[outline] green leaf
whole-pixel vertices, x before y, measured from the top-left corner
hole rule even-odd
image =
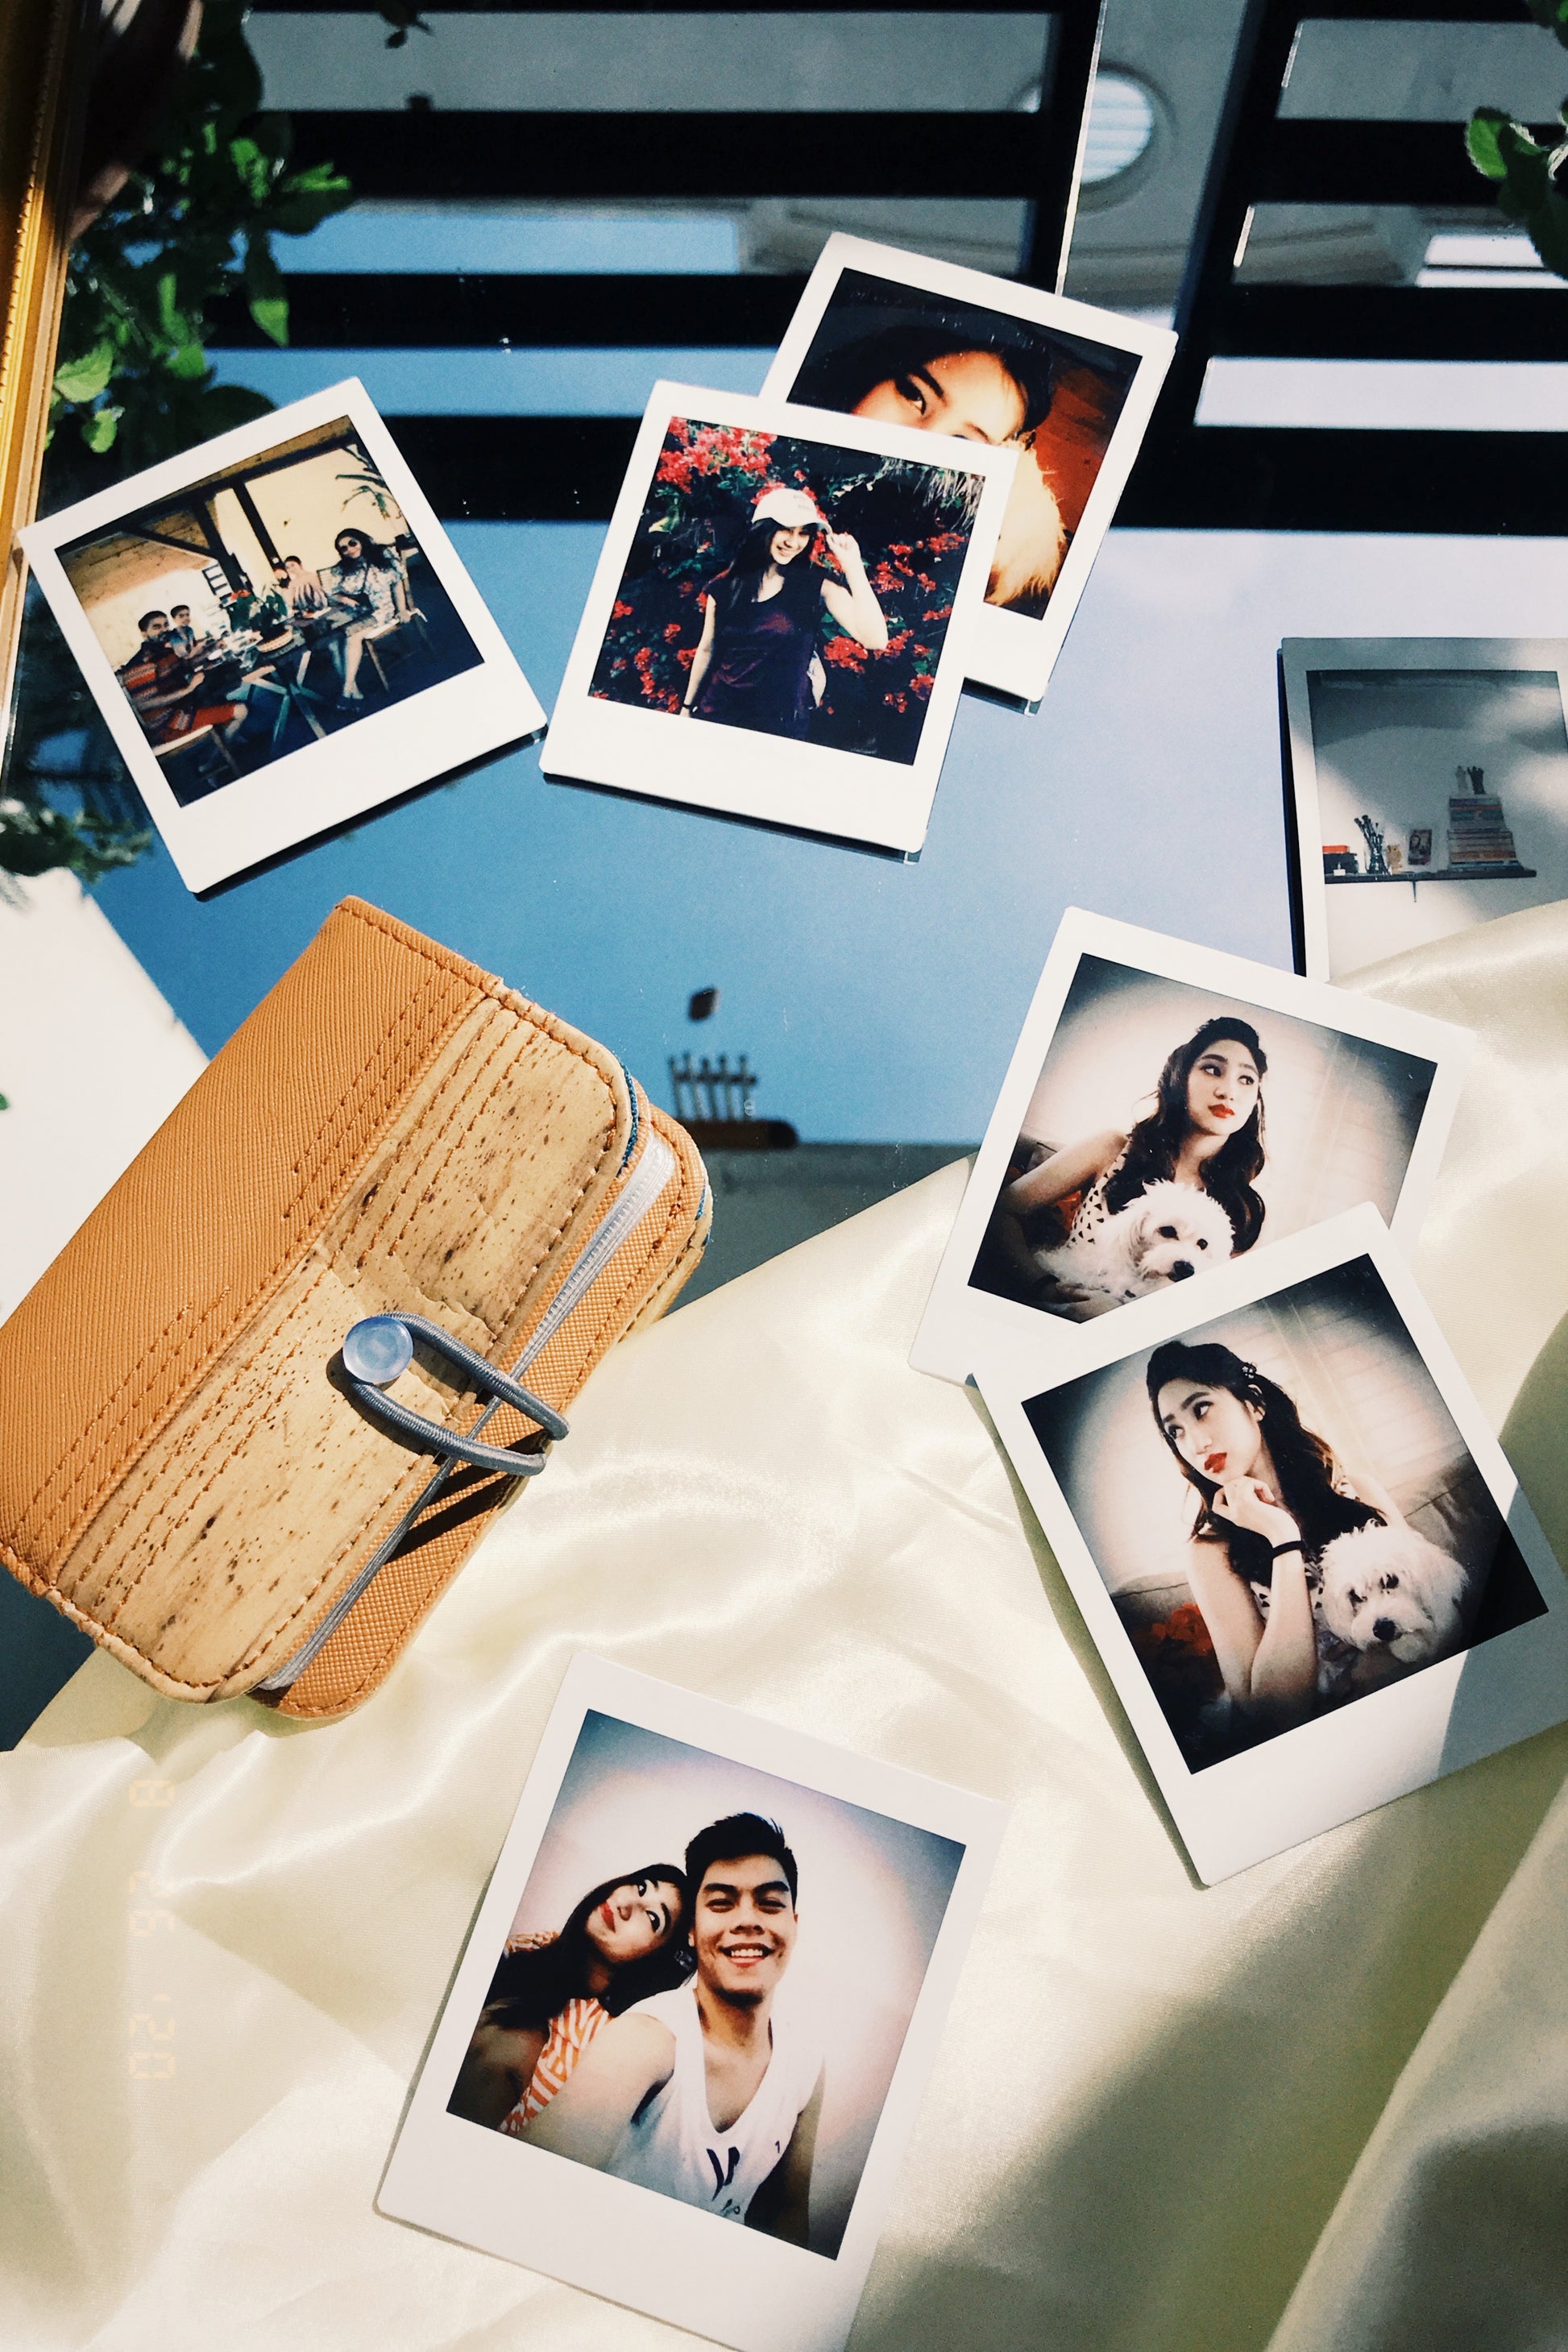
[[[82,356],[58,367],[53,379],[54,387],[64,400],[73,403],[89,403],[98,398],[106,389],[113,370],[116,354],[115,342],[106,335]]]
[[[1507,168],[1500,147],[1499,133],[1510,119],[1496,109],[1481,108],[1473,113],[1466,129],[1466,146],[1471,164],[1483,175],[1495,183],[1506,179]]]
[[[198,381],[207,373],[207,363],[204,350],[199,342],[191,341],[177,345],[169,357],[167,363],[170,370],[178,379],[187,382]]]
[[[273,159],[265,153],[254,139],[240,135],[228,142],[228,152],[236,173],[251,200],[255,204],[263,204],[270,193],[275,166]]]
[[[329,166],[312,167],[311,173],[292,175],[279,187],[267,215],[269,228],[292,236],[308,234],[328,217],[348,207],[355,200],[352,184],[345,178],[332,174]]]
[[[245,267],[245,280],[252,319],[276,344],[288,344],[289,303],[286,288],[264,230],[252,230],[247,234]]]
[[[241,385],[213,385],[201,396],[198,413],[202,436],[208,437],[270,413],[275,404],[263,394]]]
[[[82,418],[81,437],[89,449],[98,455],[105,454],[112,446],[116,438],[121,410],[106,404]]]
[[[1526,0],[1530,14],[1541,27],[1552,32],[1561,44],[1568,47],[1568,0]]]
[[[1536,142],[1530,132],[1516,122],[1505,121],[1497,131],[1499,151],[1505,167],[1504,204],[1519,218],[1544,203],[1552,185],[1549,168],[1550,151]]]

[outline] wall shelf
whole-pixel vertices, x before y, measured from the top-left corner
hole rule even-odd
[[[1537,870],[1515,863],[1492,866],[1405,869],[1382,876],[1337,874],[1324,877],[1327,887],[1408,883],[1414,887],[1419,883],[1537,878]]]

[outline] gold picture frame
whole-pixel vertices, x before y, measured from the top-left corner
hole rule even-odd
[[[0,718],[9,714],[26,573],[16,533],[35,513],[48,424],[51,383],[65,288],[71,215],[80,144],[80,77],[76,69],[84,51],[82,0],[7,0],[0,11],[0,283],[4,289],[4,323],[0,337],[0,547],[5,552],[0,584]]]

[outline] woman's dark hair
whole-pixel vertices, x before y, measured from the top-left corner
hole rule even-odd
[[[1189,1041],[1170,1054],[1158,1080],[1155,1109],[1132,1129],[1121,1166],[1105,1187],[1105,1206],[1112,1213],[1123,1208],[1152,1181],[1173,1178],[1177,1158],[1188,1132],[1188,1088],[1192,1071],[1202,1055],[1223,1038],[1241,1044],[1252,1057],[1261,1080],[1268,1071],[1267,1056],[1256,1031],[1246,1021],[1218,1015],[1205,1023]],[[1250,1183],[1265,1164],[1263,1101],[1260,1089],[1252,1115],[1200,1168],[1202,1186],[1225,1210],[1233,1229],[1233,1252],[1239,1256],[1260,1238],[1266,1205]]]
[[[710,591],[718,602],[721,618],[755,597],[758,584],[772,559],[772,543],[780,531],[792,528],[773,519],[750,523],[730,561],[710,583]],[[812,527],[812,541],[784,568],[782,594],[797,623],[815,614],[820,603],[821,583],[825,575],[814,560],[821,526]]]
[[[614,1969],[609,1986],[596,1996],[611,2015],[618,2015],[638,2002],[677,1987],[690,1972],[693,1963],[689,1943],[680,1934],[681,1916],[689,1903],[686,1876],[679,1865],[665,1862],[618,1874],[590,1891],[574,1907],[556,1938],[537,1948],[504,1953],[492,1978],[484,2007],[497,2011],[493,2021],[509,2031],[544,2026],[574,1998],[590,1993],[589,1970],[600,1957],[587,1934],[587,1918],[616,1888],[644,1880],[674,1886],[679,1898],[668,1938],[659,1948]]]
[[[1032,433],[1047,416],[1054,394],[1054,370],[1048,353],[1030,350],[1026,344],[953,327],[935,319],[927,322],[889,325],[839,349],[808,355],[790,395],[796,400],[842,412],[852,412],[877,384],[929,368],[936,361],[979,350],[998,361],[1017,389],[1023,406],[1022,433]]]
[[[1277,1476],[1281,1505],[1300,1527],[1309,1564],[1316,1566],[1323,1549],[1336,1536],[1385,1521],[1379,1510],[1337,1492],[1333,1452],[1323,1439],[1303,1426],[1295,1403],[1282,1387],[1219,1342],[1190,1343],[1176,1339],[1155,1348],[1148,1362],[1146,1376],[1149,1402],[1163,1439],[1200,1502],[1193,1534],[1200,1541],[1226,1543],[1233,1567],[1249,1581],[1268,1586],[1272,1572],[1271,1548],[1265,1538],[1213,1514],[1212,1504],[1219,1486],[1182,1458],[1159,1413],[1159,1394],[1168,1383],[1179,1381],[1224,1391],[1261,1411],[1260,1430]]]

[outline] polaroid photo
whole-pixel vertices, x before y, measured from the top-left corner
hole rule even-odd
[[[1316,978],[1333,979],[1510,912],[1568,898],[1568,640],[1413,639],[1286,640],[1279,656],[1288,815],[1298,866],[1297,966]]]
[[[1199,1876],[1208,1884],[1561,1721],[1568,1713],[1568,1587],[1501,1451],[1377,1213],[1366,1205],[1226,1267],[1199,1288],[1149,1298],[1085,1337],[1081,1369],[1044,1389],[1016,1370],[979,1370],[980,1387],[999,1434],[1090,1631]]]
[[[770,402],[658,383],[645,415],[554,712],[541,764],[552,778],[594,783],[911,854],[922,844],[1017,453]]]
[[[987,581],[985,606],[968,656],[971,680],[1033,705],[1043,694],[1148,425],[1177,341],[1171,331],[967,268],[837,233],[826,243],[764,382],[764,395],[1019,450],[1019,462]]]
[[[251,422],[33,525],[19,534],[22,547],[183,880],[195,893],[471,761],[539,732],[545,714],[360,383],[350,380]]]
[[[1006,1819],[1005,1806],[845,1751],[584,1654],[572,1662],[427,2053],[376,2202],[381,2212],[528,2266],[745,2352],[837,2352],[850,2329]]]
[[[1005,1079],[910,1355],[914,1368],[960,1381],[1000,1357],[1072,1361],[1082,1326],[1143,1297],[1208,1277],[1218,1267],[1365,1201],[1375,1205],[1403,1246],[1412,1244],[1431,1192],[1473,1043],[1468,1031],[1074,908],[1064,915]]]

